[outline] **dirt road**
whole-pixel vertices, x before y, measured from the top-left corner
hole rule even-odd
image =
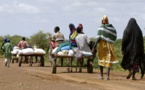
[[[82,73],[77,73],[75,72],[71,73],[67,73],[66,68],[67,67],[58,67],[57,70],[57,74],[51,74],[51,66],[49,63],[45,63],[45,67],[38,67],[38,63],[33,64],[33,66],[31,67],[27,64],[22,64],[22,66],[20,67],[18,67],[18,63],[11,64],[10,67],[5,67],[4,64],[4,60],[2,59],[0,59],[0,90],[124,90],[145,90],[145,76],[142,80],[138,80],[134,81],[130,79],[128,81],[126,78],[127,72],[119,72],[111,71],[111,74],[109,82],[106,78],[105,79],[106,73],[104,76],[104,80],[99,80],[98,78],[99,72],[97,68],[96,70],[95,68],[94,73],[90,74],[86,72],[86,69],[84,69],[83,68]],[[141,74],[137,74],[137,78],[139,79],[140,75]]]

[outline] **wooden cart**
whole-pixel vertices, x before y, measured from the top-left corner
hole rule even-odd
[[[18,63],[18,59],[17,54],[12,54],[12,60],[11,58],[13,64],[16,59],[16,63]]]
[[[70,56],[66,55],[62,56],[61,54],[61,56],[57,55],[51,55],[54,56],[52,57],[56,59],[52,60],[52,74],[56,74],[57,70],[57,58],[69,58],[71,61],[71,66],[67,66],[69,67],[72,67],[72,60],[77,58],[73,57],[75,56]],[[87,71],[88,73],[92,73],[93,71],[93,61],[94,57],[92,56],[83,56],[83,60],[85,58],[87,58]]]
[[[22,58],[25,57],[29,57],[29,66],[32,66],[33,62],[33,57],[37,57],[35,58],[40,57],[39,66],[43,67],[44,65],[44,55],[46,54],[32,54],[28,55],[20,54],[19,57],[20,55],[19,59],[18,63],[19,61],[18,66],[20,67],[24,59]]]

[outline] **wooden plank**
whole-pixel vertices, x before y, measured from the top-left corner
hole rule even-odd
[[[72,58],[70,59],[75,58],[77,58],[75,56],[63,55],[57,55],[51,54],[53,58],[55,58],[52,62],[52,74],[56,74],[57,70],[57,67],[61,67],[62,66],[57,66],[56,63],[57,58]],[[94,66],[90,65],[90,62],[94,63],[89,59],[88,59],[87,64],[88,64],[87,67],[88,71],[87,69],[88,73],[92,73],[93,71],[93,67]],[[93,57],[93,55],[91,56],[83,56],[82,58],[89,58]],[[72,67],[72,65],[70,66],[66,66],[68,67]],[[71,61],[71,63],[72,63],[72,62]]]
[[[77,58],[75,56],[63,55],[57,55],[51,54],[53,57],[58,58]],[[91,56],[84,56],[81,58],[89,58],[93,56]]]

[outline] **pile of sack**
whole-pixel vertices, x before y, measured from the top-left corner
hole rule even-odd
[[[20,50],[19,47],[16,46],[12,49],[14,50],[10,53],[15,54],[21,55],[20,54],[26,55],[35,54],[46,54],[46,53],[43,49],[39,48],[33,48],[35,49],[31,48],[28,48]]]
[[[58,52],[57,51],[58,47],[56,47],[56,48],[52,50],[52,54],[55,54],[61,56],[66,56],[66,55],[70,56],[74,56],[78,58],[82,56],[91,56],[92,54],[93,53],[89,52],[82,51],[77,48],[73,48],[69,50],[66,49],[65,51],[65,49]]]

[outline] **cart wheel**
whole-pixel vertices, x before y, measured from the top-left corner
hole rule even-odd
[[[16,59],[16,63],[18,63],[18,59]]]
[[[56,59],[55,59],[53,60],[52,61],[52,74],[56,74]]]
[[[19,66],[20,68],[22,61],[22,59],[21,61],[20,59],[18,67]]]
[[[93,73],[93,63],[91,59],[88,59],[87,64],[87,72],[89,73]]]
[[[30,66],[32,66],[33,62],[33,58],[31,56],[30,61],[29,67]]]
[[[29,66],[32,66],[33,62],[31,60]]]
[[[5,62],[5,66],[7,66],[7,62]]]
[[[69,67],[67,67],[67,71],[68,73],[73,71],[69,69],[71,68]]]
[[[44,57],[42,55],[40,58],[40,66],[43,67],[44,67]]]

